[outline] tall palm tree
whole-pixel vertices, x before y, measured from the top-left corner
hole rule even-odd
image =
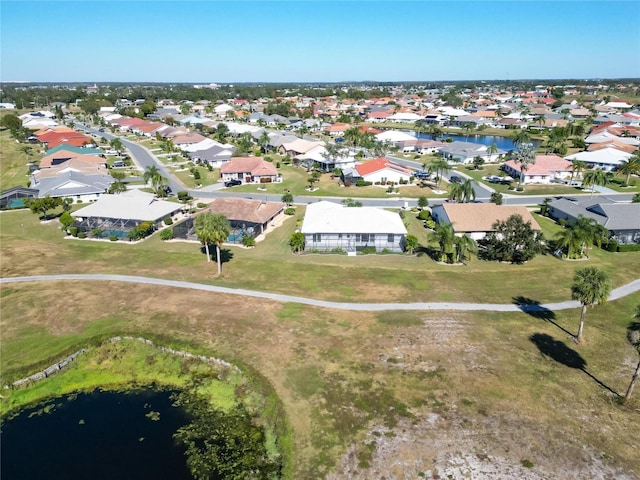
[[[443,158],[439,158],[430,162],[427,166],[427,171],[430,173],[436,173],[438,178],[437,185],[439,187],[442,175],[447,172],[451,170],[451,166],[449,165],[448,161]]]
[[[268,145],[270,141],[270,138],[266,131],[264,131],[258,140],[262,148],[263,153],[267,152]]]
[[[438,138],[443,134],[443,130],[436,124],[432,124],[427,127],[427,131],[431,136],[434,141]]]
[[[204,245],[206,253],[207,262],[211,262],[209,247],[213,240],[213,229],[212,218],[213,214],[207,213],[202,213],[196,217],[195,222],[195,232],[200,242]]]
[[[513,156],[513,160],[515,163],[520,165],[521,173],[519,179],[518,189],[522,187],[522,183],[524,179],[526,171],[530,165],[535,163],[536,157],[536,153],[532,143],[520,143],[518,151],[514,152]]]
[[[636,312],[634,316],[635,321],[630,324],[627,330],[627,338],[629,342],[637,351],[640,355],[640,304],[636,308]],[[627,401],[631,396],[635,384],[640,374],[640,360],[637,365],[633,376],[625,395],[624,400]]]
[[[584,174],[583,179],[583,186],[592,186],[591,193],[592,198],[595,191],[595,185],[604,186],[607,182],[607,178],[606,173],[602,170],[597,168],[588,171]]]
[[[571,172],[571,176],[570,183],[572,183],[574,179],[574,175],[577,179],[578,175],[581,175],[586,169],[586,163],[582,161],[578,160],[574,160],[572,161]]]
[[[222,214],[212,214],[212,230],[213,234],[211,240],[216,246],[218,274],[219,276],[221,273],[221,255],[220,248],[227,239],[231,231],[231,227],[226,217]]]
[[[620,162],[617,167],[617,173],[619,173],[626,176],[626,184],[628,185],[631,174],[638,174],[640,171],[640,152],[637,151],[628,159]]]
[[[489,156],[489,161],[492,161],[492,156],[497,153],[498,149],[497,145],[495,142],[487,147],[487,152]]]
[[[584,323],[587,308],[596,304],[604,304],[607,300],[611,290],[611,286],[607,274],[595,267],[588,267],[586,268],[577,270],[574,278],[574,282],[571,288],[572,294],[572,299],[579,301],[581,304],[581,315],[579,328],[576,340],[579,344],[582,340]]]
[[[147,167],[143,175],[143,180],[147,183],[151,183],[153,189],[155,194],[160,197],[164,195],[164,186],[168,184],[168,180],[162,175],[158,167],[154,165]]]

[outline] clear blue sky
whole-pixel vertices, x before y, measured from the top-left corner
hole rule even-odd
[[[640,1],[474,1],[358,1],[354,2],[304,1],[98,1],[22,1],[2,0],[0,4],[0,80],[5,81],[99,81],[216,82],[268,82],[448,80],[483,79],[640,77]]]

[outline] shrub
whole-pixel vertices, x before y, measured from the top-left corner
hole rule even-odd
[[[73,236],[73,237],[77,237],[78,235],[78,227],[69,227],[68,230],[69,234]]]
[[[118,241],[118,237],[115,235],[111,235],[109,238],[109,240],[113,242]]]
[[[81,233],[78,233],[77,237],[81,239],[85,239],[87,236],[88,235],[84,232],[79,232]]]
[[[417,216],[418,219],[423,220],[428,220],[432,218],[431,215],[431,213],[427,210],[421,210],[419,214]]]
[[[363,180],[357,180],[356,182],[356,186],[358,187],[371,186],[372,184],[372,182]],[[375,183],[378,184],[378,182]]]
[[[432,219],[427,219],[425,223],[425,227],[429,229],[434,229],[436,224],[434,220]]]
[[[633,252],[640,251],[640,244],[630,244],[628,245],[618,245],[617,251],[620,252]]]
[[[337,247],[331,250],[331,253],[335,254],[339,254],[346,255],[347,253],[345,249]]]
[[[186,191],[178,191],[177,193],[177,197],[180,202],[185,202],[189,200],[191,198],[188,192]]]
[[[616,240],[615,239],[611,239],[605,246],[604,244],[602,248],[610,252],[617,252],[618,248],[618,244]]]
[[[166,216],[163,221],[165,225],[167,225],[168,226],[173,224],[173,221],[171,217],[170,216]]]
[[[101,237],[102,233],[102,230],[99,228],[95,228],[91,229],[91,235],[95,237]]]
[[[173,229],[168,228],[161,231],[160,235],[160,239],[164,241],[173,239],[174,238],[174,234]]]
[[[271,162],[273,162],[273,158],[269,156],[265,156],[264,158],[263,156],[264,161]]]
[[[197,208],[206,208],[207,206],[207,204],[206,203],[198,202],[197,204]]]
[[[293,207],[289,207],[285,209],[284,212],[285,215],[294,215],[295,213],[295,208]]]
[[[375,247],[367,246],[368,247],[364,247],[361,251],[362,254],[375,254],[376,252],[376,251]]]
[[[75,202],[78,204],[82,204],[83,202],[83,200],[81,199],[79,199]]]
[[[276,168],[279,169],[281,168],[281,166],[280,162],[276,162]]]
[[[201,179],[201,175],[198,169],[194,169],[193,171],[193,175],[195,180],[199,180]]]
[[[242,241],[242,245],[246,247],[252,247],[256,245],[256,241],[255,238],[251,237],[252,236],[243,235]]]
[[[521,192],[525,190],[524,189],[522,186],[520,186],[515,189],[517,192]]]

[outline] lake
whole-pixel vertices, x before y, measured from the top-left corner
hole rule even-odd
[[[511,138],[498,136],[486,135],[479,135],[445,134],[437,140],[441,141],[445,138],[450,138],[454,141],[470,142],[480,144],[489,145],[496,144],[499,149],[507,151],[516,149],[514,142]],[[431,135],[421,133],[417,135],[417,138],[431,140]],[[531,142],[535,147],[539,146],[540,142],[532,140]]]
[[[37,407],[25,410],[11,420],[2,423],[0,450],[0,477],[4,480],[32,480],[41,479],[54,480],[87,479],[98,480],[119,479],[154,480],[160,479],[185,480],[193,478],[187,468],[183,450],[174,443],[173,435],[178,428],[189,422],[182,410],[172,406],[171,392],[145,390],[126,393],[96,391],[55,399]],[[51,411],[39,414],[46,405]]]

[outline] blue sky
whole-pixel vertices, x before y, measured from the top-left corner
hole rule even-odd
[[[337,1],[140,1],[0,1],[0,80],[5,81],[99,81],[216,82],[327,82],[375,80],[380,81],[549,78],[599,78],[640,77],[640,1],[471,1]]]

